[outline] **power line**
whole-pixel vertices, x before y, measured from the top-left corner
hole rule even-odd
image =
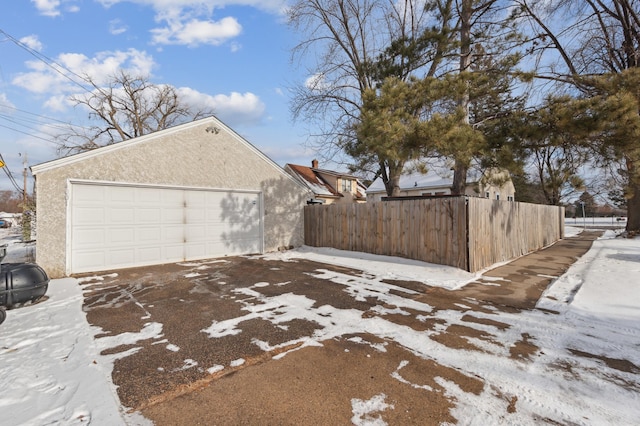
[[[37,59],[42,62],[54,71],[82,89],[83,92],[91,92],[94,88],[102,92],[102,90],[98,87],[87,77],[82,76],[43,54],[35,50],[6,32],[0,28],[0,34],[20,48],[24,50]],[[34,119],[20,118],[0,114],[0,118],[9,122],[17,126],[23,127],[33,131],[41,133],[54,139],[55,137],[31,125],[41,125],[51,127],[55,129],[66,130],[71,127],[84,129],[84,126],[76,126],[64,121],[22,110],[9,105],[0,104],[4,108],[8,108],[29,115],[65,125],[65,127],[50,123],[42,122]],[[56,143],[52,141],[32,133],[9,126],[0,124],[1,127],[23,134],[52,143]]]
[[[0,34],[4,35],[8,40],[12,42],[17,46],[21,48],[59,74],[87,92],[92,92],[86,87],[60,70],[63,70],[76,77],[82,81],[89,84],[94,88],[95,87],[88,78],[81,76],[52,59],[41,53],[31,48],[27,45],[4,31],[5,30],[0,29]]]
[[[18,184],[15,180],[12,173],[10,171],[6,162],[2,156],[1,152],[0,155],[0,160],[4,165],[5,166],[1,167],[7,176],[14,187],[18,192],[23,192],[23,190]]]
[[[6,104],[0,104],[0,107],[14,110],[15,111],[26,114],[41,118],[52,121],[67,125],[70,123],[55,118],[42,115],[24,110],[17,108],[14,106]]]
[[[50,139],[47,139],[37,135],[23,131],[4,125],[0,124],[0,127],[2,127],[22,134],[35,138],[51,143],[56,143]],[[54,136],[48,135],[52,138],[54,138]]]
[[[64,130],[68,129],[69,125],[64,126],[59,124],[53,123],[47,123],[29,118],[8,115],[0,113],[0,119],[4,120],[10,123],[26,128],[30,130],[34,130],[40,132],[42,127],[49,128],[53,130]]]

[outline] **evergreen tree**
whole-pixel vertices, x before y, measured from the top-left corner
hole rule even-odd
[[[594,118],[609,120],[609,127],[604,126],[592,146],[596,162],[602,164],[623,160],[626,169],[624,174],[627,179],[625,191],[628,208],[627,232],[640,232],[640,141],[638,133],[640,66],[640,0],[553,0],[549,2],[531,2],[527,0],[514,0],[516,14],[520,14],[523,24],[527,18],[535,35],[531,52],[543,55],[551,50],[557,52],[559,62],[549,62],[549,66],[538,71],[539,77],[556,81],[560,84],[569,86],[585,98],[591,98]]]
[[[588,192],[586,191],[581,194],[579,198],[575,203],[577,215],[575,216],[582,216],[583,214],[587,217],[593,217],[595,214],[597,205],[593,196]]]

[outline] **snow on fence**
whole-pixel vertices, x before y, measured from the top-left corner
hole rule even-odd
[[[305,207],[305,245],[320,247],[332,247],[337,249],[408,258],[438,264],[448,265],[474,272],[499,262],[508,260],[549,245],[563,237],[564,231],[564,208],[470,197],[445,197],[440,198],[398,199],[373,203],[355,204],[310,205]]]

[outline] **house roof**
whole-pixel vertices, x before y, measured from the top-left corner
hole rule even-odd
[[[331,170],[292,164],[287,164],[286,167],[296,175],[301,181],[305,183],[316,196],[335,197],[343,197],[343,194],[337,191],[323,176],[333,176],[337,178],[347,178],[355,180],[357,185],[356,198],[361,199],[366,199],[366,188],[356,176]]]
[[[427,165],[428,169],[426,173],[418,171],[414,171],[407,173],[403,173],[400,178],[400,190],[429,190],[445,188],[450,188],[453,183],[453,172],[446,161],[434,161],[430,160]],[[387,192],[381,177],[377,177],[367,189],[367,193],[372,193]],[[468,182],[477,182],[481,176],[481,172],[475,168],[471,167],[468,172]],[[417,167],[409,167],[414,169]]]
[[[453,181],[452,177],[445,176],[445,177],[440,176],[434,172],[431,172],[424,174],[417,172],[413,172],[413,173],[400,175],[400,190],[419,189],[440,188],[451,187]],[[381,177],[378,177],[367,189],[367,193],[383,192],[387,192]]]
[[[255,154],[288,179],[290,179],[301,187],[308,189],[294,178],[275,162],[221,121],[218,118],[211,116],[158,131],[145,135],[77,154],[31,166],[31,170],[34,175],[46,171],[62,167],[91,158],[136,145],[151,142],[158,138],[176,133],[199,126],[208,126],[204,129],[208,132],[213,132],[217,133],[223,131],[238,141],[243,144]]]
[[[300,180],[317,196],[328,196],[341,197],[342,195],[335,190],[321,175],[318,170],[310,167],[300,165],[288,164],[285,166],[292,170]]]

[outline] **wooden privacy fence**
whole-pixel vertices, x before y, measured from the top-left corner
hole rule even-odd
[[[470,197],[436,198],[393,200],[373,203],[355,204],[312,205],[304,207],[305,244],[310,246],[325,247],[383,255],[403,257],[427,262],[452,266],[474,272],[500,262],[506,261],[549,245],[564,237],[564,208]]]

